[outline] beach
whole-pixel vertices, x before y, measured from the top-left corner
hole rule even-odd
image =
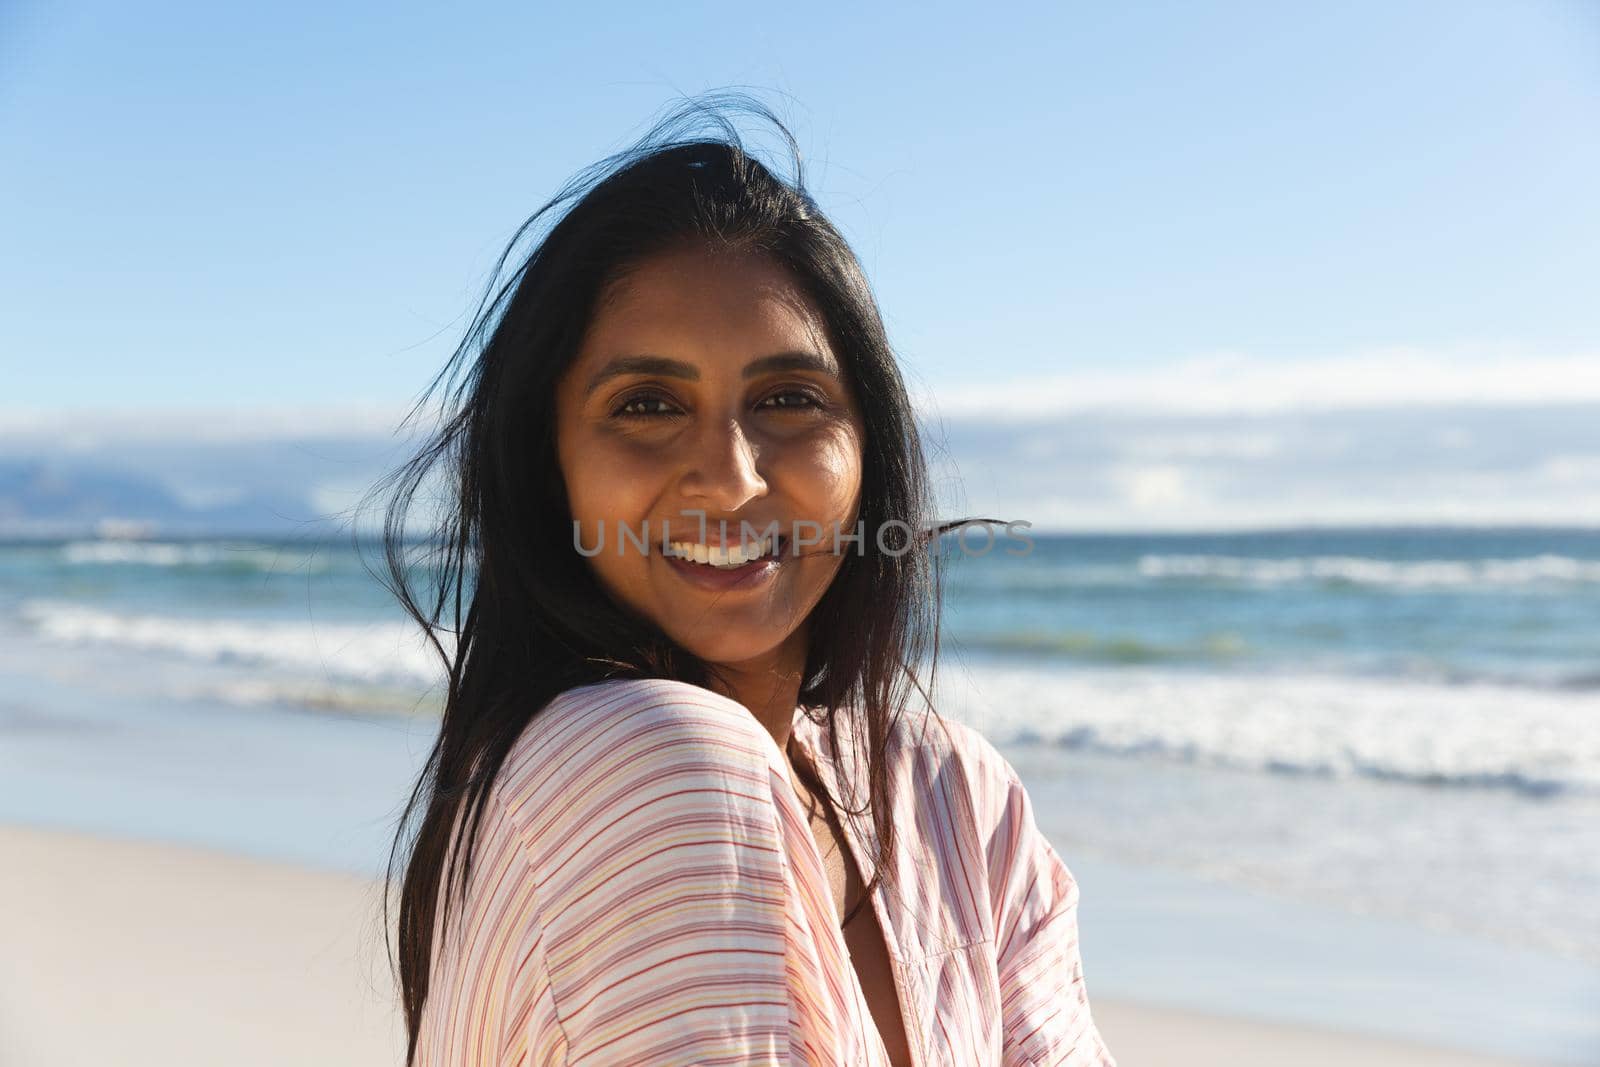
[[[155,1065],[398,1064],[403,1058],[403,1039],[375,917],[379,890],[369,880],[199,849],[67,832],[0,827],[0,914],[6,915],[5,951],[0,954],[0,1063],[7,1067],[85,1064]]]
[[[575,1047],[533,1067],[625,1067],[646,998],[691,1031],[754,1007],[807,1058],[803,999],[758,995],[761,974],[807,981],[871,1026],[898,1008],[920,1067],[1081,1067],[1095,1029],[1044,1039],[1088,1010],[1116,1067],[1600,1067],[1600,306],[1583,280],[1600,273],[1600,3],[1036,4],[1005,9],[590,6],[0,4],[0,113],[9,152],[0,418],[0,1067],[406,1065],[410,1027],[462,986],[418,983],[450,903],[483,903],[456,973],[504,973]],[[773,817],[761,768],[709,762],[654,727],[684,709],[558,698],[634,678],[767,725],[782,769],[791,711],[818,732],[811,831]],[[886,930],[859,989],[813,899],[801,910],[824,950],[748,908],[807,881],[799,861]],[[483,854],[451,848],[464,791],[507,847],[471,902],[435,890]],[[490,995],[467,998],[431,1047],[535,1026]],[[696,1067],[759,1059],[748,1037],[663,1042]],[[618,887],[651,928],[568,908]],[[395,974],[400,898],[410,875],[409,999]],[[656,850],[666,873],[627,860],[624,844]],[[661,818],[641,789],[658,786],[683,818]],[[710,920],[665,920],[669,895]],[[707,834],[702,802],[739,814]],[[972,1040],[964,1012],[1003,1020]]]
[[[90,1062],[168,1067],[271,1064],[394,1065],[402,1059],[403,1036],[378,924],[379,885],[367,879],[196,848],[63,831],[0,826],[0,914],[7,915],[6,952],[0,955],[0,1061],[6,1067],[53,1067]],[[1481,1055],[1309,1026],[1268,1023],[1148,1004],[1116,996],[1095,996],[1093,1007],[1108,1045],[1124,1067],[1178,1067],[1365,1064],[1375,1067],[1488,1067],[1541,1061]]]
[[[990,738],[1027,786],[1040,828],[1076,877],[1085,987],[1120,1064],[1600,1064],[1600,697],[1591,650],[1599,630],[1600,535],[1464,536],[1451,545],[1348,532],[1334,537],[1043,539],[1030,561],[969,560],[948,588],[950,652],[940,665],[939,708]],[[295,543],[73,541],[0,546],[0,908],[0,1067],[61,1063],[398,1063],[400,1047],[379,919],[379,882],[400,810],[437,731],[435,665],[351,553]]]

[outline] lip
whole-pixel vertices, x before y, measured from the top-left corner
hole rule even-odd
[[[711,591],[752,590],[765,585],[775,577],[781,565],[787,538],[781,538],[773,554],[751,561],[736,568],[718,568],[685,560],[677,556],[661,555],[661,559],[686,582]]]

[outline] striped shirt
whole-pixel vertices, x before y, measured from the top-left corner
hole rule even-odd
[[[788,757],[748,708],[709,690],[670,680],[630,678],[568,689],[534,717],[512,750],[487,798],[466,896],[442,938],[436,922],[430,989],[421,1020],[416,1063],[427,1067],[781,1064],[888,1066],[889,1060],[850,959],[819,850],[793,786]],[[946,718],[947,730],[908,727],[933,721],[925,712],[902,720],[889,749],[895,805],[897,889],[881,884],[870,898],[885,937],[914,1066],[1116,1067],[1090,1013],[1078,947],[1076,881],[1036,826],[1028,795],[1008,762],[976,730]],[[836,753],[826,730],[795,708],[793,736],[835,798],[864,808],[865,760],[842,713]],[[840,818],[863,881],[871,881],[875,842],[870,815]]]

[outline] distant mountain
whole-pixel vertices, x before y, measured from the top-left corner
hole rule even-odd
[[[99,464],[60,459],[0,460],[0,537],[66,537],[132,533],[161,536],[188,535],[285,535],[331,525],[331,520],[317,511],[309,494],[244,487],[213,494],[214,502],[186,501],[155,476]]]

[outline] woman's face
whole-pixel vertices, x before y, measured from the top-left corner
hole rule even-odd
[[[851,550],[859,504],[865,424],[815,308],[784,269],[759,253],[704,250],[696,247],[644,259],[598,306],[577,358],[557,385],[557,447],[570,507],[586,555],[603,539],[603,549],[587,561],[611,595],[706,661],[732,666],[775,657],[777,663],[804,662],[805,620]],[[730,569],[676,557],[677,549],[724,545],[718,520],[726,520],[726,546],[755,545],[774,522],[781,538],[776,554]],[[636,536],[649,524],[646,550],[621,537],[624,524]],[[800,538],[821,542],[793,555],[797,522]],[[841,529],[840,552],[834,553],[834,528]]]

